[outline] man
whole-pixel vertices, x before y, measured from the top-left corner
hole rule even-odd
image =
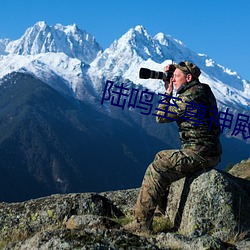
[[[130,231],[147,231],[152,230],[152,222],[154,213],[157,206],[161,201],[171,183],[188,175],[192,174],[199,169],[215,167],[220,161],[220,156],[222,152],[221,146],[219,138],[220,134],[220,126],[216,125],[215,117],[218,112],[216,100],[208,84],[200,83],[199,78],[201,71],[195,64],[188,62],[182,62],[175,66],[175,70],[173,76],[168,83],[165,79],[165,86],[166,92],[157,109],[156,121],[160,123],[166,123],[176,121],[179,129],[180,138],[182,142],[182,146],[180,150],[164,150],[156,154],[155,158],[146,171],[138,197],[134,212],[135,220],[124,227]],[[177,91],[175,98],[173,95],[173,88]],[[165,71],[167,72],[172,65],[165,67]]]

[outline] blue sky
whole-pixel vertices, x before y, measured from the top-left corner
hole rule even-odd
[[[137,25],[143,25],[152,37],[159,32],[162,32],[180,40],[189,48],[198,53],[202,53],[206,54],[220,64],[233,70],[238,72],[242,77],[250,81],[250,0],[240,0],[236,1],[230,0],[152,0],[129,0],[125,1],[113,0],[33,0],[0,0],[0,38],[18,39],[24,32],[27,28],[32,26],[38,21],[43,21],[52,26],[58,23],[65,25],[76,23],[78,27],[85,30],[93,35],[97,41],[105,50],[113,41],[121,36],[131,28]]]

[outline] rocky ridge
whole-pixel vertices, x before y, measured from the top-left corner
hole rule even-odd
[[[249,158],[245,160],[243,160],[239,163],[234,165],[229,171],[229,173],[237,177],[238,177],[250,180],[250,158]]]
[[[122,190],[102,193],[76,193],[51,196],[19,203],[0,203],[0,249],[12,249],[250,249],[250,220],[249,216],[250,206],[250,181],[235,177],[225,172],[212,170],[198,172],[192,177],[182,179],[172,184],[169,191],[165,216],[156,214],[154,220],[154,233],[150,235],[131,234],[123,229],[123,225],[129,222],[139,189]]]

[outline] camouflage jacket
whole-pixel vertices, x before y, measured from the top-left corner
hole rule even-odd
[[[216,117],[218,110],[216,100],[208,84],[201,83],[197,80],[184,84],[177,92],[176,98],[166,94],[162,95],[165,96],[158,102],[160,103],[157,109],[156,121],[160,123],[176,121],[179,128],[179,132],[182,143],[182,148],[191,148],[198,151],[201,156],[217,156],[221,155],[222,151],[219,137],[220,135],[220,126],[216,124]]]

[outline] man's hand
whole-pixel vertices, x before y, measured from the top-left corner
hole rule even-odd
[[[173,85],[172,78],[170,78],[170,82],[166,81],[168,80],[163,80],[164,82],[164,84],[166,91],[167,94],[171,95],[173,90]],[[164,67],[164,72],[168,72],[170,68],[170,65]]]

